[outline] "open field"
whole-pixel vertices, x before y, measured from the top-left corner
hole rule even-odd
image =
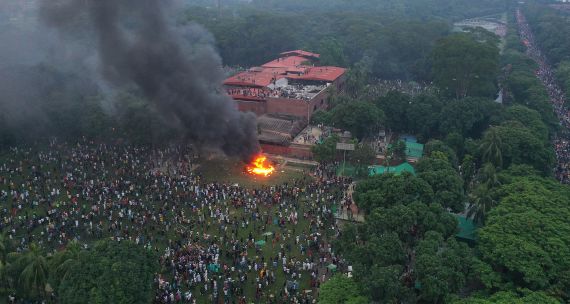
[[[290,182],[304,178],[309,178],[309,168],[305,168],[296,166],[284,165],[281,163],[273,163],[276,169],[275,173],[268,177],[260,176],[254,176],[245,172],[245,165],[243,162],[231,159],[214,159],[210,160],[199,160],[196,172],[200,173],[206,181],[215,181],[220,183],[237,184],[240,186],[248,188],[258,188],[264,186],[278,185]]]

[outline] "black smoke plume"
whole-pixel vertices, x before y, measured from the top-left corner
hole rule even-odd
[[[86,26],[93,37],[95,49],[99,59],[99,70],[105,80],[119,87],[134,85],[153,103],[166,121],[180,131],[185,138],[201,147],[220,148],[227,156],[236,156],[248,161],[259,150],[255,118],[253,114],[239,112],[230,97],[223,93],[221,86],[224,76],[220,59],[209,40],[207,33],[197,26],[191,27],[174,26],[173,18],[168,14],[173,8],[173,2],[169,0],[43,0],[40,7],[41,17],[45,24],[55,28],[64,35],[76,31],[78,25]]]

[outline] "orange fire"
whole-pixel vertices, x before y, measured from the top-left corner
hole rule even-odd
[[[251,164],[247,165],[246,168],[247,172],[254,175],[264,176],[268,176],[272,174],[275,170],[275,168],[267,161],[267,157],[263,155],[257,155]]]

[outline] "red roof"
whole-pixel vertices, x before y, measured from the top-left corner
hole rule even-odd
[[[297,67],[303,65],[308,61],[309,61],[306,57],[294,56],[287,56],[289,57],[284,57],[276,59],[265,64],[261,66],[263,67],[270,68],[293,67]]]
[[[287,77],[291,79],[299,79],[308,80],[323,81],[332,82],[334,81],[345,73],[346,69],[338,67],[326,66],[320,67],[312,67],[306,70],[304,74],[298,76],[296,75],[288,75]]]
[[[279,69],[269,68],[265,68],[261,71],[257,72],[249,71],[243,72],[226,79],[224,83],[226,85],[235,86],[266,87],[271,84],[273,80],[277,80],[283,78],[332,82],[334,81],[345,73],[346,69],[338,67],[326,66],[322,67],[310,67],[302,69],[300,68],[293,69],[287,68]],[[301,73],[299,75],[290,73],[295,72]]]
[[[332,82],[344,74],[346,70],[344,68],[328,66],[324,67],[314,67],[305,64],[311,60],[306,57],[313,57],[318,58],[319,54],[312,53],[300,50],[281,53],[287,57],[278,58],[263,65],[238,74],[228,78],[224,83],[226,85],[235,86],[262,87],[266,87],[276,80],[283,78],[307,80]]]
[[[265,71],[260,72],[256,72],[246,71],[233,76],[225,80],[224,83],[225,85],[240,86],[261,87],[265,87],[272,83],[273,78],[279,79],[283,77],[279,75],[274,75],[274,73]]]
[[[281,53],[280,55],[285,56],[293,55],[307,57],[319,58],[320,56],[320,54],[318,54],[301,50],[292,50],[294,51],[289,51]]]

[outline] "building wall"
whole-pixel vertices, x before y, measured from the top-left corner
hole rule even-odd
[[[327,90],[324,90],[321,92],[311,100],[310,105],[309,114],[312,118],[312,116],[316,111],[321,110],[325,110],[328,108],[329,102],[329,98],[330,96],[328,88]]]
[[[310,146],[304,145],[291,144],[290,146],[282,146],[270,144],[261,144],[262,151],[265,153],[277,155],[302,159],[309,160],[313,160],[313,155],[310,149]]]
[[[283,114],[307,118],[312,116],[316,111],[328,109],[330,96],[328,88],[321,92],[309,102],[302,100],[282,98],[276,98],[270,97],[263,101],[252,101],[236,100],[237,107],[240,111],[247,112],[252,112],[259,116],[266,114]],[[332,83],[331,87],[335,86],[338,92],[344,90],[344,84],[346,79],[346,75],[343,75]]]
[[[267,98],[267,114],[284,114],[296,116],[301,117],[307,117],[308,113],[308,102],[302,100],[283,98]]]
[[[295,99],[279,98],[267,98],[267,114],[284,114],[307,118],[307,116],[311,117],[313,113],[319,110],[326,110],[328,107],[328,103],[329,95],[328,90],[324,90],[321,92],[310,101],[299,100]]]
[[[267,106],[266,102],[262,101],[248,101],[236,100],[237,104],[238,110],[244,112],[252,112],[256,114],[258,116],[260,116],[267,113]]]
[[[344,90],[346,78],[346,73],[344,73],[344,74],[334,81],[333,83],[336,87],[339,92]]]

